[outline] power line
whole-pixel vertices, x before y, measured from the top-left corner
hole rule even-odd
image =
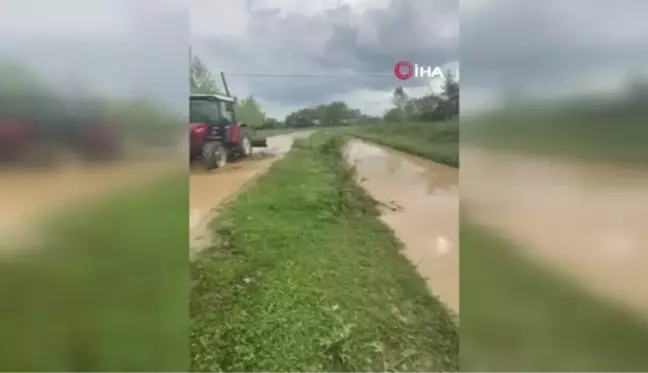
[[[246,77],[302,77],[307,78],[311,77],[316,78],[388,78],[395,78],[394,73],[354,73],[350,74],[338,73],[318,73],[314,72],[308,73],[265,73],[261,72],[257,73],[245,72],[225,72],[225,76]]]

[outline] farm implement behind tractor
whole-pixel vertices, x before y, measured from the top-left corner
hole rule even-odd
[[[224,167],[230,159],[243,158],[251,155],[254,147],[267,147],[267,139],[256,137],[254,131],[245,124],[238,122],[235,113],[236,99],[231,97],[223,73],[220,73],[227,95],[211,94],[190,94],[190,162],[200,162],[205,169],[210,170]]]

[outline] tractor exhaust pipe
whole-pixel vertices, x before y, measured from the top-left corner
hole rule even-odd
[[[250,141],[250,145],[253,147],[267,147],[267,139],[264,137],[260,137],[255,133],[251,136]],[[224,89],[227,96],[231,97],[228,87],[224,72],[221,71],[220,74]]]
[[[226,95],[231,97],[230,95],[230,91],[229,91],[225,76],[224,72],[221,71],[220,74],[223,85]]]

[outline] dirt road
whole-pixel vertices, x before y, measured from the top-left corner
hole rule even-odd
[[[431,290],[455,312],[459,313],[459,215],[458,172],[456,168],[449,167],[357,140],[352,140],[347,146],[346,153],[348,161],[356,166],[360,183],[374,198],[386,206],[381,219],[391,228],[406,247],[404,253],[426,279]]]
[[[192,171],[190,175],[190,209],[189,216],[191,248],[192,256],[210,244],[211,238],[208,232],[208,223],[215,214],[215,208],[232,196],[257,176],[263,174],[277,160],[289,151],[295,138],[308,137],[313,131],[305,131],[290,134],[273,136],[268,138],[268,149],[255,149],[255,154],[248,159],[232,163],[224,169],[212,172]]]
[[[466,205],[470,217],[515,242],[530,256],[548,265],[582,284],[593,293],[623,305],[643,315],[648,315],[648,293],[643,284],[648,283],[648,179],[648,172],[626,169],[619,165],[609,165],[527,156],[461,148],[462,165],[462,200]]]
[[[71,162],[55,169],[44,171],[38,171],[22,169],[6,170],[0,171],[0,253],[8,253],[16,249],[24,247],[23,243],[36,237],[38,229],[38,221],[41,217],[59,210],[67,210],[86,200],[98,197],[115,188],[132,185],[171,170],[181,170],[181,165],[169,160],[150,160],[146,161],[120,162],[108,164],[85,165]]]

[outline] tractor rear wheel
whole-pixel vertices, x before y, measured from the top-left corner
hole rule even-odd
[[[238,154],[240,158],[245,158],[251,155],[253,150],[252,149],[252,145],[250,140],[247,134],[242,134],[238,142],[237,147]]]
[[[228,156],[227,151],[223,143],[215,141],[216,142],[208,142],[203,145],[202,150],[202,161],[205,169],[209,171],[214,169],[221,168],[225,167],[228,162]]]

